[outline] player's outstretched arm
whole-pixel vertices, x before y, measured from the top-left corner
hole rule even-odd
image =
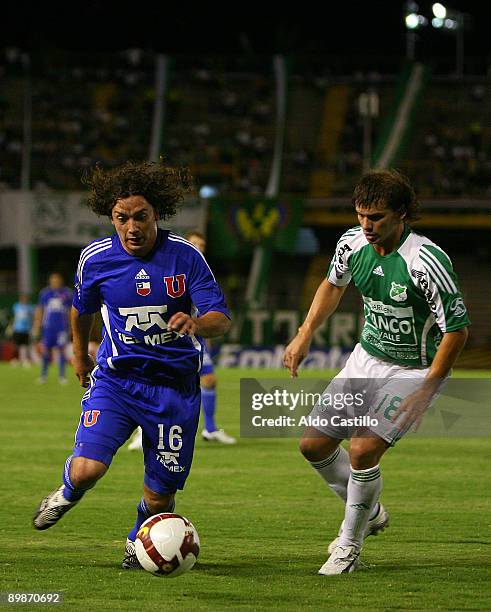
[[[89,374],[94,367],[94,362],[88,353],[88,349],[90,333],[94,320],[94,314],[84,314],[80,315],[77,309],[72,306],[71,313],[71,323],[73,338],[73,358],[75,373],[82,387],[89,387]]]
[[[292,377],[296,377],[297,373],[298,367],[308,354],[313,335],[317,328],[324,323],[327,318],[335,311],[346,288],[346,286],[339,287],[324,279],[319,286],[317,290],[304,323],[300,327],[296,336],[289,344],[286,348],[284,356],[284,366],[289,369]]]
[[[398,423],[398,427],[401,431],[413,424],[416,432],[419,427],[426,411],[431,404],[433,397],[438,391],[443,380],[448,376],[465,344],[468,337],[468,331],[465,327],[456,331],[444,333],[441,342],[421,388],[407,397],[392,416],[392,421],[395,422],[400,416],[404,415]]]
[[[169,320],[167,326],[168,330],[177,332],[182,335],[199,335],[205,338],[217,337],[222,335],[227,332],[230,327],[231,323],[230,319],[221,312],[215,311],[211,311],[201,316],[196,318],[182,312],[175,313]]]

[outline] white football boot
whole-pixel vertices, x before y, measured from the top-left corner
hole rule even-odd
[[[33,524],[36,529],[41,530],[48,529],[58,522],[65,513],[78,503],[79,500],[70,502],[63,495],[64,485],[61,485],[59,488],[51,493],[43,499],[36,512],[33,519]]]
[[[127,447],[129,451],[142,450],[142,431],[141,427],[138,427],[134,433]]]
[[[379,503],[379,508],[377,514],[373,518],[368,521],[367,529],[365,534],[365,538],[371,535],[376,536],[380,532],[384,531],[389,525],[389,515],[381,503]],[[338,544],[344,525],[344,520],[339,529],[337,537],[329,544],[328,549],[329,554],[333,553]]]
[[[134,541],[127,539],[126,542],[125,551],[122,566],[123,569],[143,569],[141,565],[138,560],[136,553],[135,545]]]
[[[216,430],[212,432],[210,432],[203,428],[202,436],[205,441],[214,441],[223,444],[231,445],[236,443],[236,438],[233,437],[225,433],[223,429]]]
[[[360,563],[359,558],[359,551],[353,546],[336,546],[328,559],[319,570],[318,573],[322,575],[337,575],[345,573],[350,573],[354,571]]]

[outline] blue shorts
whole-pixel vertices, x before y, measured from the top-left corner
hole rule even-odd
[[[75,438],[74,455],[97,460],[109,466],[115,453],[127,440],[138,425],[142,428],[145,471],[144,482],[152,491],[164,495],[183,488],[189,473],[193,457],[195,438],[199,419],[201,395],[197,376],[181,384],[177,383],[167,386],[148,385],[105,373],[96,367],[91,378],[91,385],[82,398],[82,414]]]
[[[42,342],[46,349],[56,348],[61,348],[65,347],[68,341],[68,334],[66,330],[52,329],[48,328],[43,330],[42,337]]]
[[[200,371],[200,376],[202,376],[214,373],[214,365],[209,352],[205,344],[203,351],[203,360],[202,367]]]

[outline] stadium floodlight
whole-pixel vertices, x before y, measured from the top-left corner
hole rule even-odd
[[[452,30],[456,30],[459,26],[458,20],[447,18],[444,20],[444,27],[447,29]]]
[[[412,0],[410,0],[405,3],[404,16],[404,20],[406,28],[406,56],[409,61],[414,61],[415,57],[415,50],[417,35],[417,31],[428,24],[428,19],[419,13],[419,7],[417,3]]]
[[[406,27],[409,29],[417,29],[419,26],[419,22],[418,15],[415,13],[411,13],[407,15],[406,14],[405,21]]]
[[[416,13],[410,13],[405,16],[405,20],[406,28],[410,30],[414,30],[427,25],[428,21],[424,16]]]
[[[432,10],[434,16],[431,22],[433,27],[442,31],[447,31],[455,34],[456,40],[456,76],[462,76],[464,68],[464,29],[466,24],[467,16],[462,12],[447,7],[440,3],[433,3]]]
[[[447,10],[445,6],[443,4],[439,3],[434,3],[432,6],[432,10],[433,14],[437,19],[441,20],[445,19],[445,18],[447,14]],[[442,27],[440,26],[434,26],[437,27]]]
[[[448,9],[443,5],[439,3],[436,3],[431,6],[434,16],[431,22],[432,26],[438,29],[451,30],[455,31],[463,28],[464,24],[464,17],[463,13],[452,9]]]

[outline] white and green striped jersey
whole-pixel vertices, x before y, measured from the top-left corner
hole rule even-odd
[[[361,336],[361,344],[366,351],[380,359],[414,367],[426,367],[430,365],[434,357],[443,333],[457,330],[470,324],[452,264],[445,252],[429,239],[406,228],[396,249],[386,256],[381,256],[366,239],[360,226],[346,231],[339,241],[327,275],[328,281],[337,286],[346,286],[352,278],[363,299],[365,321]]]

